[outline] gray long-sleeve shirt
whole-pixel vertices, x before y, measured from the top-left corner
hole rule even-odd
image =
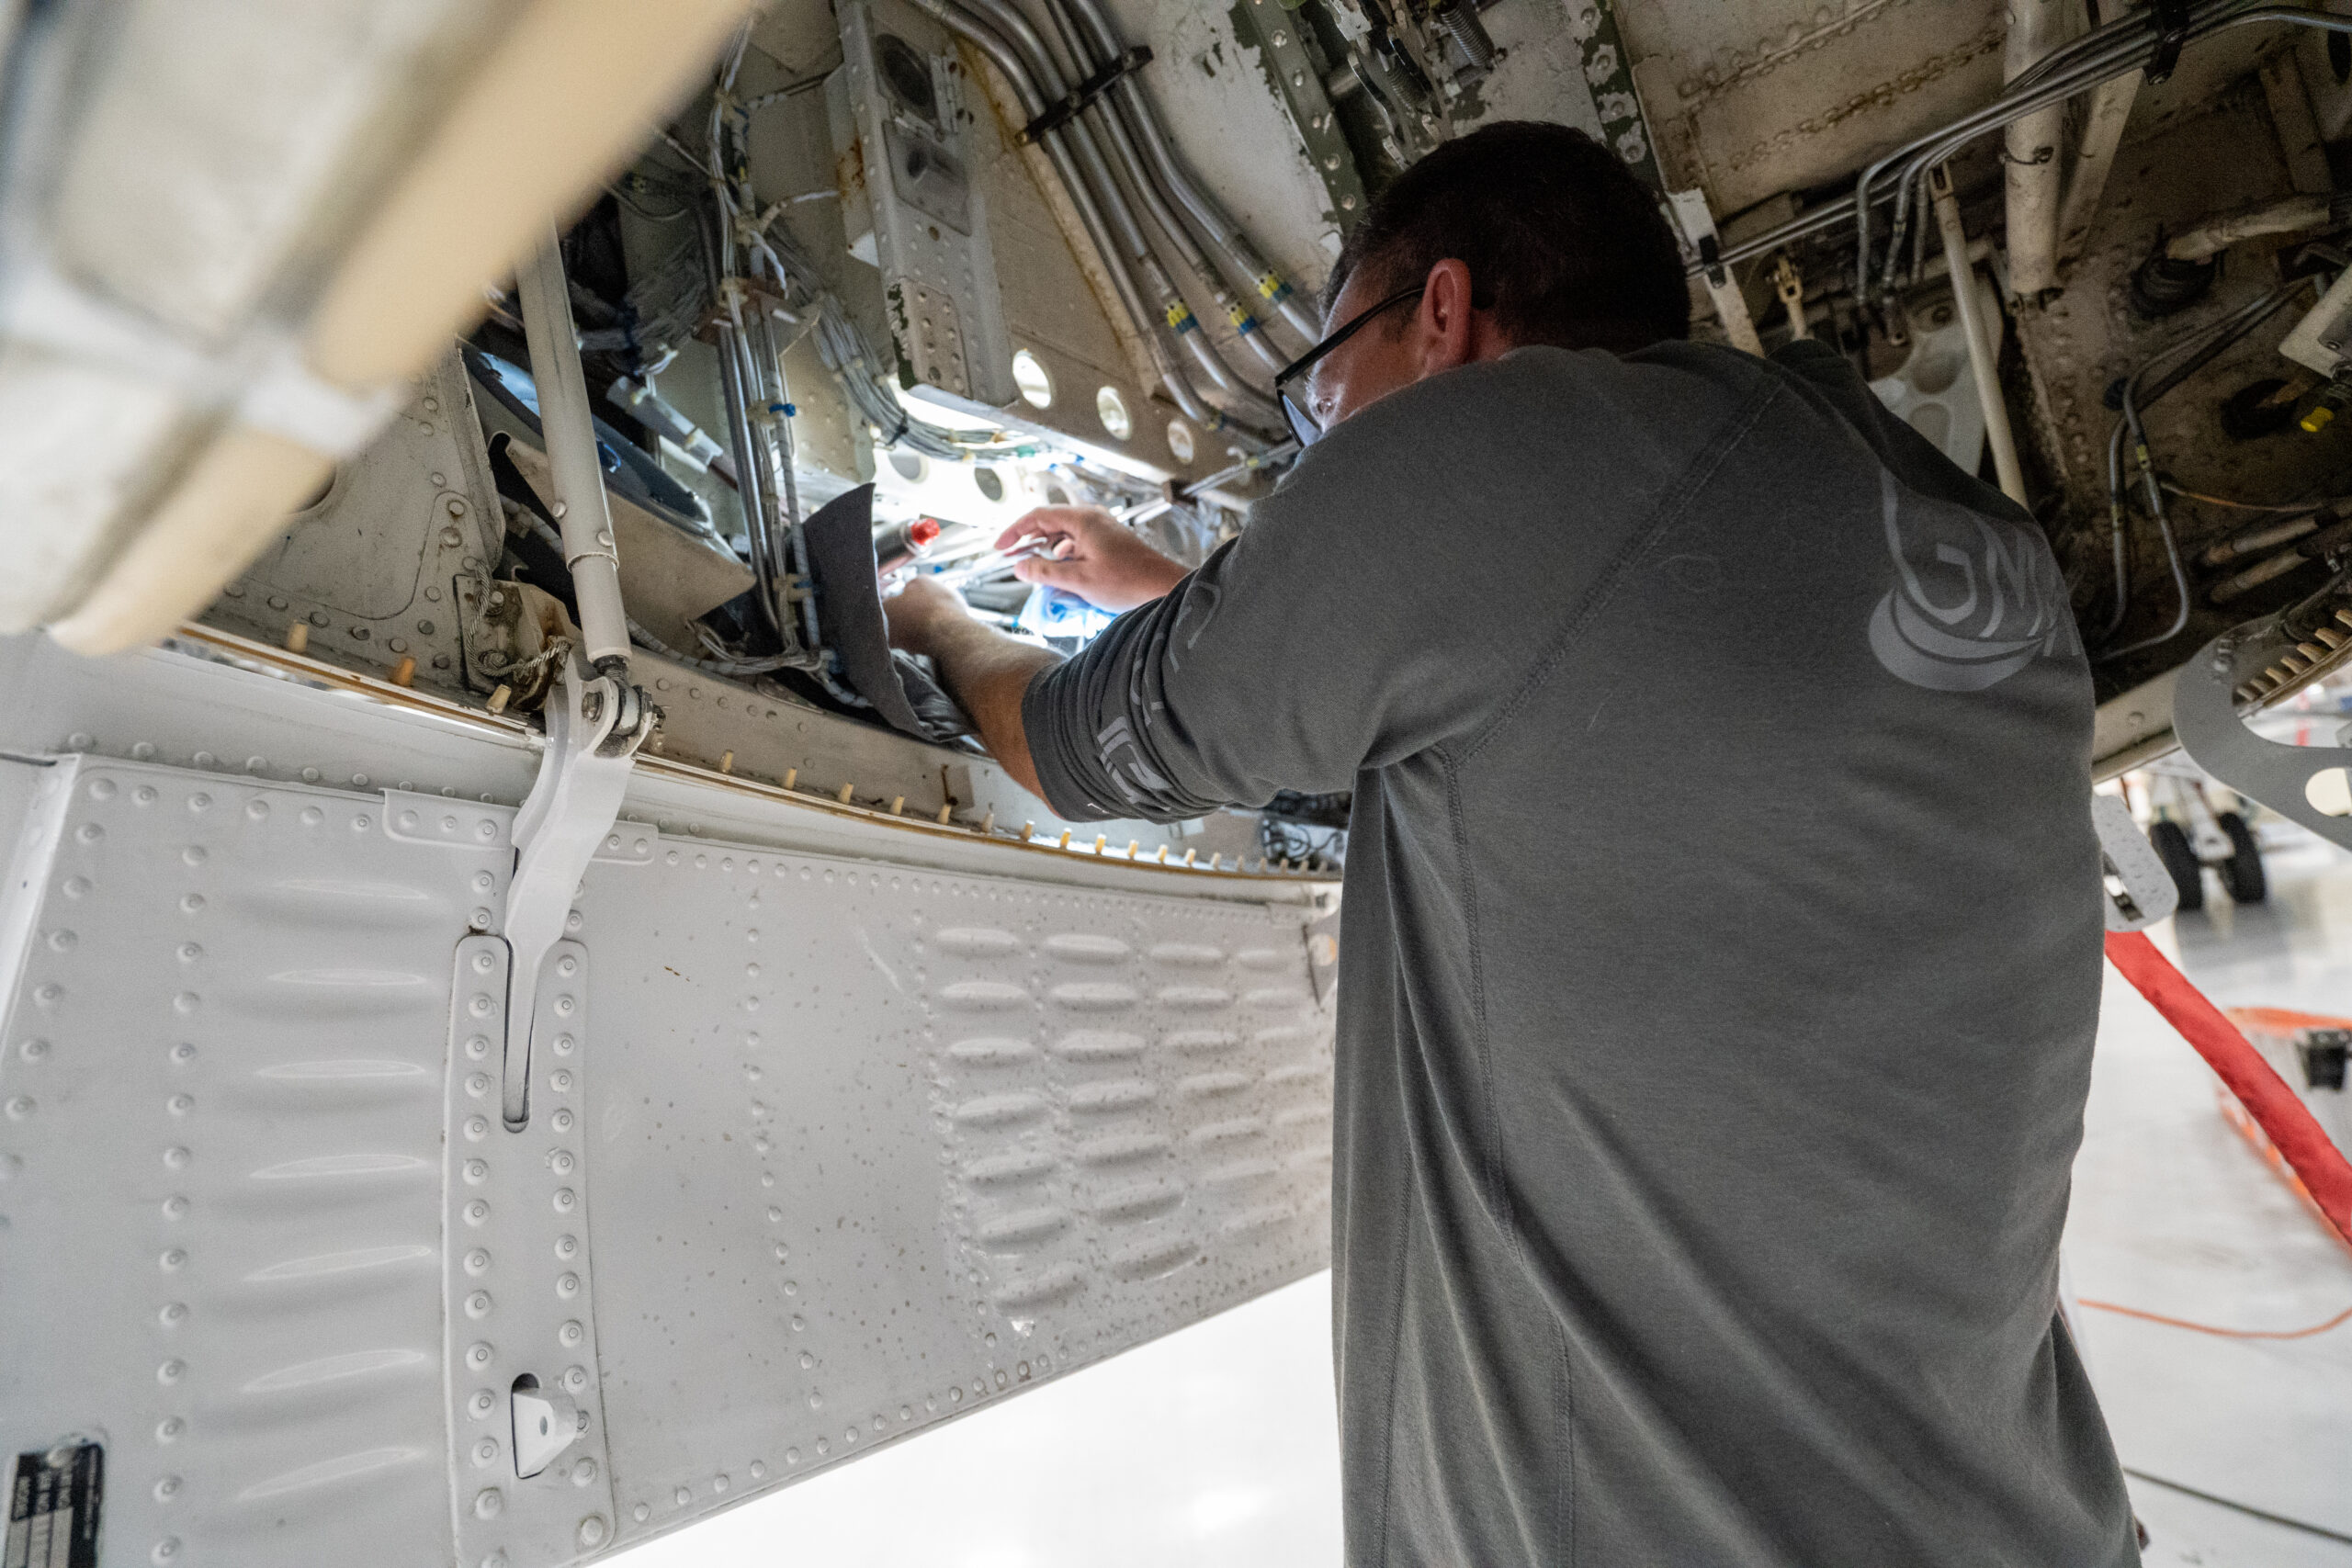
[[[2086,1087],[2100,977],[2100,865],[2088,817],[2089,679],[2054,560],[2024,516],[1883,411],[1836,354],[1804,343],[1767,361],[1679,343],[1625,356],[1532,347],[1422,382],[1365,410],[1308,452],[1231,547],[1029,689],[1023,720],[1049,800],[1068,816],[1179,818],[1284,789],[1354,790],[1340,987],[1334,1242],[1346,1528],[1351,1563],[1688,1568],[2111,1568],[2138,1562],[2120,1473],[2081,1363],[2054,1318],[2056,1255]]]

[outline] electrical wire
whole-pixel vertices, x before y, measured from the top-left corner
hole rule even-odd
[[[814,669],[817,659],[806,653],[787,653],[762,658],[746,659],[724,648],[714,634],[698,623],[689,623],[706,650],[707,656],[676,655],[691,662],[725,673],[763,673],[787,668]]]
[[[2120,1466],[2124,1473],[2143,1482],[2285,1528],[2339,1542],[2352,1543],[2352,1536],[2261,1508],[2146,1472],[2129,1466]]]
[[[902,446],[920,454],[950,462],[964,462],[975,450],[993,450],[1003,445],[994,437],[979,442],[958,441],[916,421],[901,404],[883,371],[879,355],[842,304],[830,291],[810,288],[807,281],[815,275],[815,265],[780,220],[783,202],[756,216],[749,227],[748,241],[762,252],[786,286],[787,305],[799,303],[803,314],[813,318],[812,336],[820,357],[864,421],[879,433],[884,446]]]
[[[2125,517],[2128,502],[2122,476],[2122,441],[2130,433],[2146,489],[2150,513],[2165,547],[2178,601],[2174,621],[2165,631],[2120,648],[2102,650],[2098,657],[2103,662],[2170,640],[2185,628],[2192,605],[2182,558],[2164,503],[2162,481],[2155,472],[2141,417],[2143,407],[2152,405],[2285,304],[2301,285],[2299,281],[2283,284],[2226,315],[2174,341],[2155,352],[2126,378],[2121,389],[2121,416],[2109,434],[2109,484],[2110,542],[2116,582],[2116,604],[2102,637],[2110,640],[2122,625],[2129,607]],[[2143,400],[2141,382],[2159,365],[2166,367],[2147,385]]]
[[[1968,141],[2132,70],[2143,69],[2157,50],[2157,27],[2153,9],[2141,7],[2063,46],[2009,83],[1999,95],[1980,108],[1899,147],[1863,169],[1850,193],[1723,250],[1717,263],[1729,264],[1765,254],[1850,220],[1856,224],[1856,289],[1859,298],[1871,299],[1871,209],[1891,201],[1894,207],[1887,260],[1891,275],[1913,207],[1912,193],[1928,170]],[[2190,8],[2184,45],[2242,25],[2280,22],[2352,33],[2352,19],[2299,6],[2244,4],[2244,0],[2210,0]],[[1883,184],[1883,175],[1901,160],[1899,176]],[[1686,267],[1694,276],[1702,264]]]
[[[630,281],[623,298],[622,326],[578,330],[579,345],[583,352],[635,351],[645,363],[652,363],[694,334],[702,315],[705,288],[696,241],[690,237],[680,241],[662,260]]]
[[[2333,1330],[2352,1319],[2352,1306],[2324,1322],[2296,1330],[2248,1330],[2213,1325],[2092,1298],[2077,1298],[2076,1305],[2218,1337],[2250,1340],[2296,1340],[2313,1337]]]
[[[689,149],[664,127],[657,132],[662,141],[697,171],[708,178],[716,179],[720,177],[707,159]]]
[[[2316,509],[2323,503],[2312,502],[2286,504],[2250,503],[2188,490],[2169,479],[2160,481],[2166,492],[2207,504],[2235,510],[2270,513],[2307,513]]]
[[[671,211],[664,213],[649,210],[618,184],[609,183],[603,187],[617,202],[648,221],[658,223],[666,223],[692,218],[692,208],[683,205]]]
[[[745,117],[759,109],[823,86],[835,67],[786,85],[760,94],[743,101],[740,110]]]

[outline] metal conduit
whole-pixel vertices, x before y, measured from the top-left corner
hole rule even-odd
[[[1887,154],[1861,172],[1854,192],[1724,249],[1719,260],[1726,264],[1750,259],[1853,219],[1858,224],[1857,287],[1867,296],[1871,207],[1898,202],[1897,243],[1911,208],[1909,194],[1924,171],[1972,139],[2146,63],[2156,43],[2150,12],[2136,10],[2080,38],[2022,73],[1993,102]],[[2264,4],[2233,10],[2244,0],[2210,0],[2192,9],[2186,44],[2236,26],[2277,21],[2352,34],[2352,18],[2290,6]],[[1905,163],[1905,178],[1896,185],[1875,190],[1883,173],[1899,160]]]
[[[1073,120],[1045,134],[1044,146],[1144,340],[1158,375],[1182,412],[1205,427],[1264,440],[1261,433],[1206,403],[1166,349],[1153,314],[1146,308],[1127,266],[1130,263],[1146,273],[1145,281],[1180,307],[1182,303],[1123,197],[1087,126]],[[1061,88],[1061,76],[1032,25],[1001,0],[976,0],[984,16],[954,0],[916,0],[921,8],[979,48],[1007,78],[1033,119],[1046,111],[1049,90]],[[1006,20],[1015,39],[1026,40],[1028,58],[989,22],[990,17]]]
[[[770,627],[790,642],[789,628],[778,615],[775,592],[775,573],[769,554],[770,538],[763,522],[772,513],[767,492],[767,473],[755,446],[748,418],[748,403],[741,378],[741,359],[732,325],[723,319],[716,323],[718,355],[729,446],[737,469],[739,496],[744,516],[748,547],[758,589],[754,598]],[[699,224],[707,278],[715,299],[723,297],[727,265],[723,252],[727,220],[722,204],[715,201]]]
[[[1166,234],[1182,265],[1207,287],[1216,307],[1234,325],[1240,342],[1253,350],[1269,371],[1281,369],[1283,359],[1264,339],[1258,317],[1239,299],[1170,204],[1168,195],[1141,154],[1127,125],[1112,107],[1098,100],[1088,107],[1087,116],[1102,132],[1127,181],[1156,227]],[[1080,65],[1089,74],[1109,62],[1096,62],[1090,56]],[[1063,7],[1054,4],[1051,8],[1059,16]]]
[[[1897,158],[1906,159],[1896,181],[1888,254],[1882,287],[1892,288],[1896,254],[1911,217],[1913,191],[1928,168],[1944,161],[1967,141],[2053,106],[2113,76],[2146,66],[2158,44],[2148,13],[2139,12],[2081,39],[2082,53],[2021,90],[2006,91],[1990,104],[1938,132],[1899,150],[1864,172],[1859,189]],[[2190,12],[2190,28],[2182,43],[2208,36],[2233,0],[2210,0]],[[1866,290],[1869,262],[1869,215],[1866,206],[1859,206],[1858,276]]]
[[[1230,421],[1203,401],[1175,365],[1159,336],[1150,330],[1150,319],[1106,223],[1058,131],[1044,138],[1044,149],[1090,238],[1132,323],[1139,329],[1157,374],[1177,406],[1187,417],[1211,431],[1227,426]],[[1033,119],[1045,112],[1046,103],[1023,63],[1003,39],[954,0],[913,0],[922,10],[981,51],[1005,77]]]
[[[1165,184],[1142,156],[1128,125],[1116,110],[1098,96],[1086,109],[1087,117],[1102,134],[1128,183],[1156,227],[1166,235],[1181,264],[1208,288],[1215,304],[1235,328],[1239,341],[1251,349],[1268,370],[1280,370],[1285,361],[1264,338],[1259,318],[1239,299],[1170,205]],[[1119,51],[1114,48],[1098,51],[1080,26],[1067,0],[1046,0],[1046,8],[1065,48],[1073,58],[1077,77],[1087,79],[1116,63]]]
[[[1080,159],[1148,284],[1160,296],[1166,325],[1185,344],[1214,385],[1228,392],[1259,418],[1272,426],[1281,423],[1280,408],[1232,373],[1204,332],[1147,238],[1092,134],[1096,124],[1123,137],[1125,130],[1097,104],[1066,127]],[[1050,51],[1028,17],[1008,0],[969,0],[985,17],[1001,21],[1013,44],[1031,62],[1040,89],[1047,99],[1064,98],[1069,91]],[[1191,254],[1193,265],[1223,305],[1232,297],[1163,202],[1158,211],[1175,242]],[[1128,146],[1130,174],[1148,209],[1156,202],[1157,193]],[[1079,69],[1088,70],[1091,56],[1080,52]]]
[[[1912,187],[1927,168],[1974,136],[2006,125],[2109,78],[2144,66],[2157,42],[2153,11],[2140,10],[2082,37],[2022,73],[1988,106],[1899,150],[1864,174],[1863,183],[1874,182],[1877,173],[1897,159],[1909,158],[1892,192],[1895,205],[1890,256],[1910,219]],[[2240,0],[2209,0],[2189,12],[2188,42]],[[1868,217],[1865,211],[1858,242],[1860,268],[1868,268]],[[2016,114],[2000,112],[2015,105]]]
[[[1091,111],[1068,122],[1057,134],[1067,134],[1102,203],[1145,281],[1160,298],[1166,325],[1186,346],[1215,385],[1228,392],[1270,423],[1281,420],[1278,407],[1233,375],[1206,338],[1163,264],[1158,258],[1102,154],[1090,124],[1095,117]],[[1064,100],[1069,90],[1048,48],[1029,19],[1009,0],[968,0],[984,21],[997,22],[1031,68],[1035,85],[1046,100]]]
[[[2190,592],[2142,422],[2143,412],[2282,307],[2301,287],[2301,280],[2276,288],[2221,319],[2156,351],[2127,378],[2122,389],[2121,415],[2111,431],[2109,456],[2111,548],[2116,581],[2116,603],[2102,639],[2110,641],[2127,616],[2130,600],[2125,557],[2125,502],[2121,448],[2127,436],[2132,441],[2148,497],[2150,513],[2165,547],[2178,601],[2176,616],[2166,630],[2120,648],[2101,649],[2094,658],[2108,660],[2169,640],[2185,627],[2190,609]],[[2172,360],[2163,373],[2149,379],[2151,367]]]
[[[1857,182],[1858,292],[1869,298],[1870,187],[1890,164],[1905,160],[1895,188],[1895,210],[1891,222],[1888,279],[1909,213],[1911,190],[1927,168],[1942,162],[1969,141],[2149,62],[2159,47],[2153,22],[2144,11],[2095,30],[2052,59],[2065,63],[2021,75],[2022,90],[2014,88],[1951,126],[1900,148],[1866,168]],[[2191,9],[2183,47],[2234,27],[2277,21],[2352,34],[2352,18],[2285,5],[2233,6],[2232,0],[2211,0]]]
[[[1174,152],[1153,107],[1131,74],[1115,82],[1110,93],[1164,187],[1199,225],[1213,247],[1219,251],[1307,345],[1318,339],[1320,325],[1303,309],[1289,284],[1199,185]],[[1105,61],[1117,58],[1122,46],[1098,0],[1065,0],[1094,39],[1097,57]]]
[[[2046,73],[2028,72],[2016,85],[1958,120],[1905,143],[1864,168],[1856,182],[1857,252],[1856,290],[1860,298],[1871,298],[1870,265],[1872,253],[1870,209],[1871,188],[1887,169],[1901,161],[1905,166],[1894,187],[1894,210],[1890,222],[1890,259],[1897,253],[1907,224],[1912,186],[1923,172],[1967,141],[2097,85],[2109,75],[2143,66],[2156,43],[2149,12],[2139,12],[2098,28],[2052,58],[2056,63]],[[2191,12],[2190,37],[2197,36],[2198,23],[2210,21],[2211,12],[2232,0],[2210,0]]]

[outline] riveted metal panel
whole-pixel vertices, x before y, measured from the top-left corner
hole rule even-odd
[[[1327,1248],[1330,1026],[1312,986],[1302,890],[1185,875],[845,819],[822,848],[681,838],[625,819],[591,865],[543,982],[528,1124],[509,1134],[497,1118],[494,1010],[514,808],[422,791],[333,790],[130,761],[9,761],[0,802],[23,830],[0,926],[0,974],[13,975],[0,1034],[0,1435],[22,1451],[81,1435],[107,1445],[108,1554],[196,1562],[555,1562],[595,1555],[1122,1349],[1320,1267]],[[542,1473],[516,1478],[506,1401],[526,1374],[585,1416],[574,1442]],[[735,795],[705,816],[731,833],[802,835],[805,808]],[[354,733],[413,719],[278,685]],[[424,778],[486,779],[462,748],[412,754]]]
[[[327,491],[288,518],[281,537],[223,591],[206,616],[219,626],[275,641],[297,620],[308,623],[311,647],[364,668],[389,672],[406,656],[415,659],[414,680],[428,687],[461,691],[464,672],[453,580],[495,560],[503,543],[497,497],[465,372],[454,351],[413,380],[400,412],[365,450],[339,464]]]
[[[441,1389],[440,1179],[447,979],[452,937],[465,928],[464,882],[443,873],[447,852],[401,843],[382,831],[380,801],[69,758],[42,773],[9,892],[21,955],[0,1037],[0,1411],[10,1439],[83,1434],[107,1446],[107,1559],[307,1565],[344,1557],[354,1541],[383,1562],[439,1562],[448,1551],[446,1420]]]
[[[1322,1266],[1328,1247],[1329,1023],[1312,996],[1301,912],[1190,899],[1099,893],[854,861],[671,842],[651,872],[592,867],[582,901],[597,1026],[587,1107],[595,1188],[591,1226],[615,1487],[627,1541],[1178,1327]]]
[[[501,1026],[508,973],[504,942],[476,935],[459,942],[451,998],[445,1279],[452,1473],[458,1562],[556,1562],[609,1540],[611,1506],[588,1228],[589,1190],[579,1107],[594,1041],[587,1005],[587,949],[576,941],[559,942],[541,971],[537,1017],[545,1021],[534,1062],[530,1123],[514,1134],[500,1117],[498,1056],[510,1045]],[[510,1398],[522,1380],[571,1400],[579,1412],[578,1430],[547,1470],[521,1479]]]

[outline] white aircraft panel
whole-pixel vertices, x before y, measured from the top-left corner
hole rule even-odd
[[[0,763],[19,841],[0,929],[9,987],[0,1069],[0,1454],[103,1444],[105,1562],[530,1564],[577,1560],[665,1529],[1207,1315],[1323,1266],[1328,1247],[1329,1021],[1310,987],[1304,923],[1315,911],[1284,888],[1253,903],[1225,880],[1209,897],[1087,888],[1062,858],[995,851],[1020,876],[922,867],[901,860],[674,836],[625,819],[582,883],[571,934],[544,970],[528,1125],[510,1134],[498,1117],[499,918],[512,862],[510,807],[408,792],[339,790],[98,756]],[[517,1379],[579,1425],[543,1471],[517,1478]],[[706,816],[784,834],[792,813],[734,796]],[[907,856],[931,849],[923,834],[826,824]],[[364,730],[346,699],[277,687]],[[422,754],[417,771],[472,779]]]

